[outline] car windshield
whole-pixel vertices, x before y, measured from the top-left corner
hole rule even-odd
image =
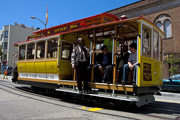
[[[176,74],[178,75],[174,75],[169,78],[173,79],[180,79],[180,74]]]

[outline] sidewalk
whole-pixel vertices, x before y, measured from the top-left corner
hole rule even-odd
[[[12,78],[12,76],[7,76],[8,79],[3,79],[4,75],[5,74],[0,74],[0,79],[7,80],[11,80]]]

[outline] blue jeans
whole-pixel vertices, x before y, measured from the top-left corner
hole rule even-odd
[[[125,64],[123,68],[123,82],[127,83],[128,81],[128,77],[130,69],[129,70],[129,65],[127,64]],[[133,78],[133,83],[137,82],[136,81],[136,73],[137,65],[134,65],[133,71],[134,69]]]

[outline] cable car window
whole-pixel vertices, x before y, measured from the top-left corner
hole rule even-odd
[[[149,27],[143,26],[143,30],[142,41],[142,54],[146,56],[150,57],[151,53],[151,29],[147,28]]]
[[[25,45],[23,45],[19,47],[19,60],[24,60],[25,58],[25,47],[26,49]]]
[[[153,57],[154,59],[158,59],[159,57],[159,37],[158,33],[154,30],[153,37],[153,41],[154,39],[153,44]]]
[[[62,49],[61,54],[61,59],[67,60],[71,60],[71,55],[73,47],[73,44],[68,42],[62,42],[62,46],[61,44],[62,48],[61,51]]]
[[[42,41],[37,43],[37,47],[35,48],[37,48],[36,53],[36,57],[37,59],[42,58],[44,58],[45,52],[45,41]]]
[[[35,51],[35,43],[31,43],[33,44],[28,44],[27,49],[27,59],[34,59]]]
[[[160,38],[160,59],[162,62],[163,58],[163,41],[161,36]]]
[[[47,58],[56,58],[57,56],[57,51],[58,39],[50,39],[52,40],[48,40],[48,48],[47,52],[48,50],[47,54]]]

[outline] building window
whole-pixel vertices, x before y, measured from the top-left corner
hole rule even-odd
[[[162,26],[161,22],[157,22],[156,25],[157,27],[163,31],[163,24]]]
[[[4,42],[3,46],[5,50],[6,48],[7,50],[7,42]]]
[[[0,41],[1,39],[2,41],[3,35],[2,33],[0,37],[1,37]]]
[[[3,59],[5,62],[7,60],[7,56],[8,55],[4,54]]]
[[[8,36],[8,31],[6,29],[4,36],[6,39]]]
[[[157,27],[162,30],[165,34],[165,38],[169,38],[172,37],[172,28],[171,19],[169,15],[163,14],[161,15],[160,15],[157,17],[156,18],[154,22]]]
[[[171,27],[172,29],[170,20],[166,20],[164,23],[164,31],[166,38],[168,38],[172,37],[172,32]]]

